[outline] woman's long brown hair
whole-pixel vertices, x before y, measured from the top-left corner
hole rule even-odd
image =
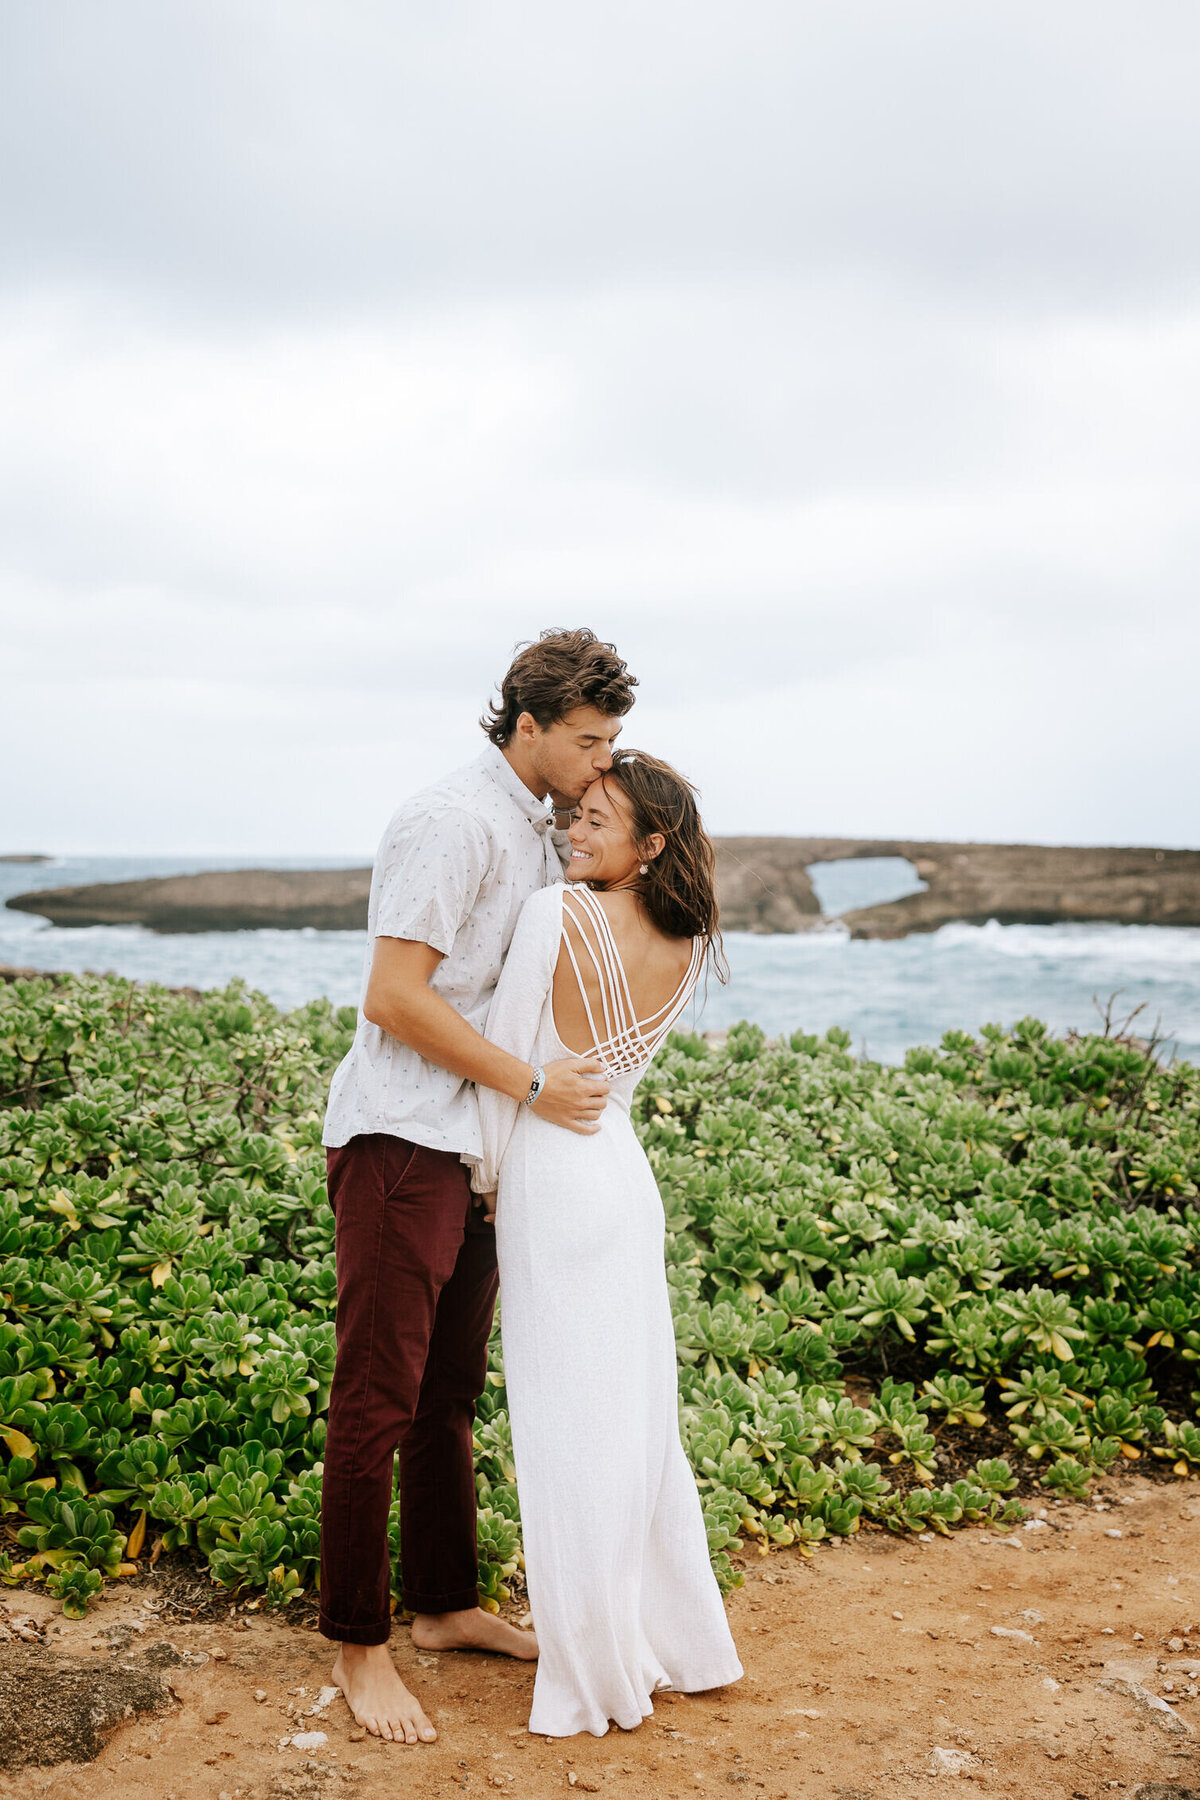
[[[700,820],[695,787],[665,761],[634,749],[615,749],[611,769],[600,779],[619,788],[630,808],[632,836],[639,849],[653,834],[662,834],[665,846],[657,857],[646,857],[647,873],[641,876],[634,888],[655,923],[668,937],[701,937],[711,966],[722,982],[729,978],[719,923],[714,848]]]

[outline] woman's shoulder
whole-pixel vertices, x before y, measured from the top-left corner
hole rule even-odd
[[[659,967],[684,971],[690,962],[696,940],[691,937],[675,937],[665,932],[654,922],[631,890],[591,891],[587,900],[598,906],[623,953],[646,956]],[[574,910],[581,910],[587,902],[576,901]]]
[[[553,882],[531,894],[521,908],[521,919],[531,922],[556,920],[559,916],[566,884],[562,882]]]

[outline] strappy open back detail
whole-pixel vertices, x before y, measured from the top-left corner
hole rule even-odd
[[[647,1066],[691,997],[703,964],[704,950],[702,938],[694,938],[688,969],[671,999],[645,1019],[638,1019],[623,964],[606,911],[594,893],[585,887],[572,885],[563,895],[564,919],[562,937],[576,980],[597,1055],[612,1076],[634,1073]],[[567,923],[568,916],[575,926],[580,942],[594,968],[599,984],[603,1031],[596,1020]]]

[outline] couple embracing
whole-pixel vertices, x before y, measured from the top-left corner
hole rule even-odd
[[[353,1045],[333,1078],[325,1131],[338,1263],[337,1363],[330,1401],[323,1488],[321,1631],[340,1645],[333,1676],[361,1725],[394,1741],[431,1742],[437,1733],[391,1661],[388,1517],[398,1451],[403,1595],[415,1645],[539,1658],[529,1728],[548,1737],[635,1727],[651,1712],[654,1690],[696,1691],[727,1684],[742,1674],[710,1563],[698,1494],[679,1438],[675,1352],[664,1263],[662,1202],[629,1118],[634,1091],[709,960],[720,958],[712,853],[689,784],[659,759],[615,747],[636,683],[613,647],[583,630],[546,632],[518,653],[483,724],[490,744],[479,759],[403,804],[386,831],[373,869],[364,995]],[[478,1607],[472,1428],[499,1284],[506,1376],[533,1631],[523,1631]]]

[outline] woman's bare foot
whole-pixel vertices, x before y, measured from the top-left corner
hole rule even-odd
[[[441,1614],[416,1614],[412,1626],[412,1641],[422,1650],[475,1650],[508,1655],[523,1660],[532,1660],[538,1657],[537,1639],[533,1632],[519,1629],[495,1615],[477,1608]]]
[[[437,1733],[417,1700],[401,1682],[386,1645],[362,1646],[345,1643],[340,1645],[332,1673],[332,1682],[341,1690],[356,1721],[369,1732],[388,1740],[412,1744],[435,1741]]]

